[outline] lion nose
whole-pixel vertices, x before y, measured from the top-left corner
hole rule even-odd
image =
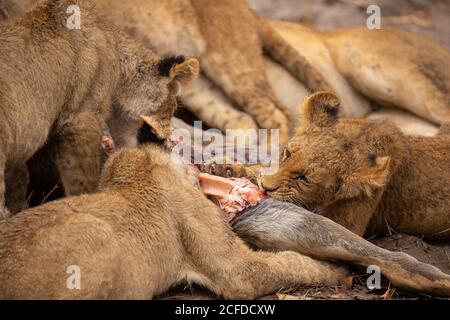
[[[264,183],[261,179],[260,184],[260,188],[267,192],[272,192],[277,190],[279,188],[275,186],[275,187],[264,185]]]

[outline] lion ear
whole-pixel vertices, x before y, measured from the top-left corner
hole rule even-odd
[[[174,94],[178,94],[182,87],[182,86],[187,85],[193,81],[198,77],[199,73],[199,61],[196,59],[191,59],[185,60],[183,56],[174,57],[166,58],[160,61],[158,68],[160,75],[165,76],[170,78],[170,88]]]
[[[146,129],[147,131],[149,130],[161,140],[165,140],[169,139],[172,133],[170,118],[158,116],[151,116],[141,115],[141,119],[143,120],[143,123],[147,125]]]
[[[388,181],[390,170],[390,157],[387,156],[383,157],[377,157],[371,154],[368,157],[369,166],[358,170],[355,173],[344,179],[339,190],[336,195],[336,199],[342,200],[356,198],[363,196],[364,197],[372,197],[374,192],[379,189],[384,187]]]
[[[300,112],[301,118],[306,124],[310,124],[319,127],[327,127],[331,126],[335,124],[337,120],[339,112],[340,100],[334,93],[330,92],[318,92],[306,98],[300,108]]]

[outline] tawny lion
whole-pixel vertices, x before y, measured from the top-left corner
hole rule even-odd
[[[430,239],[449,239],[450,235],[450,169],[449,165],[450,153],[450,137],[447,126],[443,126],[441,133],[434,137],[416,137],[403,135],[396,126],[387,121],[344,118],[338,118],[340,102],[335,94],[327,92],[319,92],[307,98],[300,108],[303,122],[285,148],[280,166],[276,173],[255,178],[259,173],[259,166],[246,166],[238,164],[208,164],[205,171],[219,175],[250,176],[259,180],[260,186],[266,190],[268,195],[279,200],[289,201],[314,211],[329,218],[361,236],[384,235],[389,229]]]
[[[255,123],[246,113],[253,117],[261,128],[280,128],[280,140],[283,145],[289,137],[289,124],[292,120],[292,114],[286,107],[286,96],[296,97],[284,86],[277,86],[277,82],[271,81],[278,66],[264,60],[263,51],[282,65],[311,91],[330,90],[335,91],[343,102],[342,109],[344,115],[359,117],[371,113],[369,98],[383,105],[402,107],[432,122],[439,124],[450,120],[450,80],[446,71],[450,65],[450,55],[445,49],[427,38],[397,30],[370,30],[358,28],[321,32],[293,23],[273,22],[257,17],[243,0],[218,1],[206,0],[123,1],[97,0],[97,5],[116,25],[161,55],[176,54],[199,57],[204,74],[224,91],[230,99],[222,95],[208,79],[203,77],[192,87],[183,92],[182,100],[198,116],[210,125],[221,129],[232,128],[256,128]],[[7,4],[13,2],[17,12],[39,0],[2,0]],[[285,80],[291,76],[284,71],[281,80]],[[245,113],[239,112],[232,105],[236,103]],[[406,85],[407,79],[415,79]]]
[[[230,228],[222,211],[204,196],[195,186],[195,177],[183,163],[154,145],[149,145],[140,149],[125,149],[111,156],[103,169],[99,193],[68,198],[52,202],[24,211],[12,218],[0,222],[0,299],[149,299],[163,292],[182,280],[199,283],[225,299],[254,298],[280,290],[310,284],[337,284],[348,274],[347,269],[290,251],[276,253],[251,250]],[[450,297],[450,277],[434,267],[419,262],[410,256],[400,253],[390,253],[366,242],[345,229],[320,216],[309,214],[310,226],[320,226],[320,232],[305,228],[307,241],[294,241],[290,248],[300,250],[302,244],[317,246],[317,256],[363,264],[377,262],[387,277],[401,287]],[[78,289],[71,289],[68,271],[77,272],[80,280]],[[336,237],[355,245],[344,245],[335,241]],[[245,222],[241,222],[242,234],[250,235],[245,229]]]

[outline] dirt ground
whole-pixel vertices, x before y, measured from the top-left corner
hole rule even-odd
[[[250,6],[260,14],[269,18],[299,22],[313,26],[318,29],[327,29],[356,26],[365,26],[368,15],[365,10],[371,4],[379,5],[381,10],[381,27],[398,28],[422,34],[430,37],[450,49],[450,0],[301,0],[249,0]],[[391,287],[388,281],[383,281],[381,290],[369,291],[365,285],[366,277],[363,269],[355,269],[353,278],[343,287],[326,287],[322,286],[301,288],[288,292],[282,292],[262,298],[266,299],[293,300],[328,299],[365,300],[380,299],[433,299],[429,296],[401,291]],[[398,234],[370,240],[376,244],[387,249],[395,251],[402,251],[415,257],[419,260],[434,265],[450,275],[450,244],[431,245],[416,237]],[[214,299],[213,295],[199,287],[185,286],[180,286],[160,298],[165,299]]]

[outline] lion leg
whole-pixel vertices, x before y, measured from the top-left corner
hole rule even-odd
[[[227,70],[220,70],[224,66],[218,66],[208,61],[207,56],[202,61],[203,70],[210,78],[225,91],[225,93],[235,101],[243,111],[250,115],[261,128],[278,130],[279,144],[283,146],[287,143],[290,135],[290,124],[293,119],[288,108],[283,105],[275,96],[274,92],[264,75],[264,68],[258,68],[258,76],[254,77],[248,74],[236,74],[237,72],[232,73]],[[224,82],[222,78],[216,75],[220,73],[226,73],[230,81]],[[257,78],[264,78],[258,80]]]
[[[99,180],[100,172],[101,144],[101,140],[102,132],[101,125],[97,118],[89,113],[81,113],[64,124],[57,135],[56,142],[52,150],[51,155],[60,175],[60,178],[67,196],[93,192],[96,188]]]
[[[224,158],[222,162],[218,158],[218,160],[211,163],[205,163],[201,171],[206,173],[227,178],[233,177],[238,178],[244,177],[257,184],[263,167],[259,164],[249,165],[238,163],[228,163]]]
[[[200,119],[213,128],[217,128],[224,132],[228,129],[256,129],[258,128],[251,116],[234,108],[228,100],[217,87],[214,86],[208,79],[202,76],[192,84],[183,90],[181,95],[182,101],[186,104],[188,109],[196,115]]]
[[[198,14],[200,28],[202,29],[204,38],[208,44],[207,49],[201,59],[202,70],[212,80],[247,113],[251,115],[262,129],[279,129],[280,144],[285,144],[289,137],[291,115],[290,110],[277,99],[274,92],[266,78],[262,47],[258,36],[258,25],[255,15],[244,1],[233,0],[220,2],[220,6],[214,1],[196,0],[192,2]]]
[[[368,232],[369,227],[374,228],[370,224],[373,216],[382,194],[377,191],[377,194],[373,195],[372,199],[368,200],[364,199],[357,202],[350,203],[346,202],[339,202],[332,207],[324,210],[327,213],[322,215],[329,219],[330,219],[354,233],[362,237]]]
[[[408,255],[400,252],[392,252],[381,248],[369,242],[336,223],[322,216],[314,214],[293,204],[267,199],[257,207],[251,208],[233,221],[234,231],[247,242],[259,248],[269,250],[293,250],[320,259],[348,262],[359,265],[366,266],[376,265],[385,276],[396,286],[409,290],[419,291],[446,296],[450,296],[450,276],[430,265],[423,263]]]
[[[189,240],[189,248],[190,256],[187,277],[204,285],[217,294],[229,299],[251,299],[283,289],[293,288],[300,285],[321,284],[336,284],[347,275],[346,269],[326,262],[318,261],[295,252],[281,252],[277,253],[265,252],[255,252],[248,247],[233,233],[223,217],[223,213],[212,203],[207,204],[203,210],[199,210],[191,215],[189,224],[181,224],[181,237]],[[207,222],[204,217],[208,217]]]
[[[319,261],[292,251],[286,251],[274,253],[270,252],[255,252],[242,244],[234,248],[237,250],[223,257],[228,261],[211,280],[212,284],[212,289],[218,294],[228,299],[252,299],[276,292],[282,289],[293,289],[305,285],[323,284],[328,285],[338,285],[348,274],[347,268],[339,267],[330,263]],[[218,265],[211,267],[220,267]]]

